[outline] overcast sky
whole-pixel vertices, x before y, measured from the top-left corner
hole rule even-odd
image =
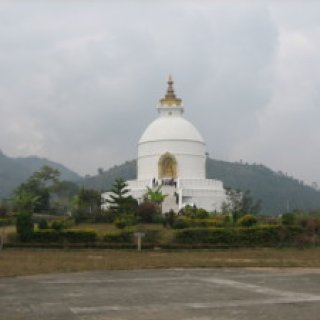
[[[265,164],[276,171],[280,170],[309,183],[316,180],[320,185],[320,3],[316,1],[138,1],[11,1],[0,1],[0,148],[6,154],[12,156],[36,155],[57,161],[82,174],[94,174],[99,166],[105,169],[136,157],[136,144],[147,125],[157,116],[155,106],[166,90],[166,81],[169,73],[173,75],[177,95],[183,99],[186,117],[198,128],[205,140],[210,157],[223,160]]]

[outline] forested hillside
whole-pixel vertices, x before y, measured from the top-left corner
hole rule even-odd
[[[320,192],[310,187],[305,185],[300,181],[281,173],[277,173],[262,165],[235,163],[226,162],[212,159],[208,159],[207,164],[207,177],[209,178],[222,180],[225,186],[245,191],[250,190],[254,200],[262,200],[262,212],[268,214],[274,214],[296,209],[320,209]],[[61,172],[61,180],[76,181],[81,186],[88,188],[92,188],[102,192],[109,190],[112,184],[116,178],[121,177],[126,180],[132,179],[136,179],[136,160],[128,161],[121,165],[116,166],[106,171],[100,171],[99,175],[82,177],[60,164],[44,159],[36,157],[16,158],[9,158],[0,151],[0,198],[9,197],[17,186],[24,181],[35,171],[39,170],[43,165],[47,165],[57,169]]]
[[[320,208],[320,192],[304,184],[298,180],[287,176],[280,172],[275,172],[263,165],[237,163],[233,163],[209,159],[207,160],[207,177],[222,180],[226,187],[230,187],[244,191],[250,190],[252,195],[255,200],[261,199],[262,203],[262,208],[264,213],[281,213],[288,210],[299,209],[311,209]]]
[[[125,181],[126,180],[136,179],[136,160],[131,160],[133,161],[128,161],[121,165],[115,166],[106,171],[102,172],[97,175],[93,176],[87,176],[80,181],[81,185],[87,188],[91,188],[96,189],[102,192],[110,189],[116,178],[122,177]]]
[[[34,172],[38,170],[45,165],[58,169],[61,174],[61,179],[69,181],[76,181],[80,179],[80,176],[76,173],[62,165],[58,163],[50,161],[49,160],[33,156],[27,157],[12,158],[5,155],[0,151],[0,199],[3,198],[9,197],[18,185],[25,181]]]
[[[222,180],[225,186],[245,191],[250,190],[254,200],[262,200],[262,212],[266,214],[271,214],[282,213],[286,211],[296,209],[311,209],[320,208],[320,192],[312,188],[293,178],[288,177],[281,173],[277,173],[262,165],[235,163],[226,162],[212,159],[208,159],[207,164],[207,178]],[[98,175],[84,178],[81,182],[83,186],[97,189],[100,191],[105,191],[109,190],[115,178],[120,177],[127,179],[136,179],[136,161],[132,160],[120,165],[114,167]]]

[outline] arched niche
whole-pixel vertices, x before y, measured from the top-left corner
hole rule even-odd
[[[165,178],[177,178],[177,162],[175,156],[168,152],[164,154],[159,158],[158,167],[158,175],[160,179]]]

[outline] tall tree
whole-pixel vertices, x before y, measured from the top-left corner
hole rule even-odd
[[[39,196],[33,194],[25,190],[21,190],[13,199],[13,204],[17,211],[16,222],[16,229],[18,236],[21,241],[26,241],[30,240],[33,232],[33,227],[34,229],[32,218],[32,214],[35,208],[39,201]]]
[[[240,190],[228,189],[226,190],[227,196],[227,201],[223,203],[222,208],[222,212],[228,213],[232,215],[232,219],[234,223],[242,216],[246,214],[258,214],[260,210],[261,206],[261,200],[254,202],[251,196],[250,191],[242,192]]]
[[[25,190],[21,190],[13,199],[13,204],[15,208],[19,213],[23,212],[32,214],[34,211],[39,202],[40,198],[39,196]]]
[[[111,198],[106,201],[110,204],[110,209],[115,211],[119,214],[132,213],[134,212],[127,212],[130,211],[135,210],[137,206],[137,201],[130,196],[128,195],[129,191],[127,183],[121,178],[117,178],[119,179],[116,179],[111,189],[111,193],[110,197]]]
[[[78,198],[78,206],[85,210],[90,214],[91,214],[97,211],[100,211],[101,205],[101,193],[93,189],[88,189],[82,188],[79,193]]]
[[[38,198],[33,208],[35,212],[41,212],[49,210],[50,206],[50,193],[55,191],[59,183],[59,179],[60,172],[56,169],[52,168],[48,166],[43,166],[40,171],[36,171],[28,180],[20,185],[17,189],[15,193],[16,197],[24,198],[26,194]]]
[[[73,209],[72,210],[72,214],[76,221],[79,222],[87,220],[91,220],[101,213],[101,193],[93,189],[87,189],[83,188],[79,190],[79,194],[73,197],[72,204]]]

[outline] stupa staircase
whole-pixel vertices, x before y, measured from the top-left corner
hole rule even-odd
[[[175,186],[167,185],[163,185],[161,189],[161,190],[164,195],[168,195],[165,198],[164,202],[162,204],[162,212],[165,213],[170,211],[171,210],[175,211],[173,212],[178,212],[178,204],[176,198],[175,191],[176,193],[176,188]]]

